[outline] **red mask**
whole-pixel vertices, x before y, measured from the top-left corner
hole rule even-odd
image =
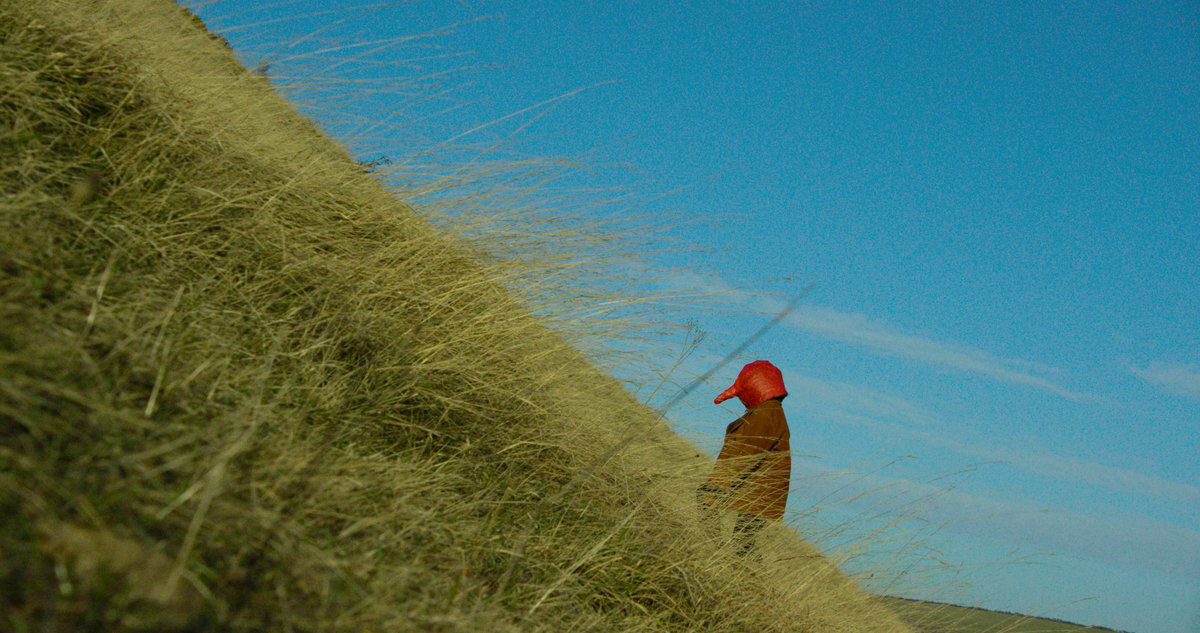
[[[732,397],[737,396],[746,408],[750,408],[770,399],[787,395],[780,370],[768,361],[762,360],[757,360],[744,366],[731,387],[715,398],[714,403],[718,404]]]

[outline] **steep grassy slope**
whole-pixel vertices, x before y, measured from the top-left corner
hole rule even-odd
[[[908,631],[789,530],[772,528],[754,560],[733,556],[725,539],[708,537],[695,523],[692,490],[708,464],[611,379],[596,370],[513,294],[535,269],[472,257],[472,247],[438,233],[320,134],[173,3],[165,0],[1,1],[0,6],[0,188],[0,584],[6,630],[463,631]],[[633,431],[634,439],[611,460],[596,458]]]

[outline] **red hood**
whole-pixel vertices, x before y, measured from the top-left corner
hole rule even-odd
[[[762,360],[757,360],[744,366],[732,386],[720,394],[714,401],[715,405],[735,396],[739,398],[746,408],[750,408],[770,399],[787,395],[780,370],[768,361]]]

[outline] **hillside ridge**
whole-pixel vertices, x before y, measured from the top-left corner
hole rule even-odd
[[[1131,633],[1094,625],[1084,625],[1052,617],[1038,616],[959,605],[953,603],[914,599],[895,596],[879,596],[880,600],[884,602],[918,633]]]

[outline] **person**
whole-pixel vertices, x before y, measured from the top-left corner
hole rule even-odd
[[[738,513],[733,533],[742,543],[737,553],[745,554],[753,548],[754,536],[769,523],[782,518],[786,504],[791,472],[790,433],[781,403],[787,395],[780,370],[768,361],[757,360],[744,366],[732,386],[716,397],[714,405],[736,396],[746,408],[745,412],[727,427],[723,445],[709,477],[698,491],[703,519],[714,523],[723,508]]]

